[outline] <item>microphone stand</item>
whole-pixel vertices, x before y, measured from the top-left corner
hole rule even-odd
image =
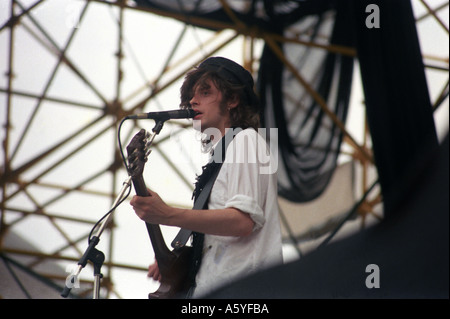
[[[72,289],[78,281],[78,277],[82,270],[86,265],[88,261],[92,261],[94,268],[94,286],[93,299],[99,299],[100,285],[100,280],[102,277],[101,268],[105,259],[104,253],[95,248],[100,241],[100,237],[106,227],[112,218],[112,211],[100,226],[95,236],[91,238],[89,245],[84,254],[79,261],[76,271],[67,277],[65,287],[60,295],[66,299]],[[117,204],[121,201],[126,191],[131,185],[131,177],[128,177],[123,183],[122,187],[111,208],[115,209]]]
[[[102,277],[101,268],[105,259],[104,253],[95,248],[100,241],[100,237],[106,227],[112,218],[112,212],[123,198],[126,191],[131,185],[132,179],[130,175],[123,183],[122,187],[118,195],[112,205],[111,212],[100,226],[95,236],[91,238],[89,245],[85,252],[79,261],[76,271],[69,275],[66,280],[65,286],[60,295],[65,298],[70,294],[71,289],[75,286],[78,281],[78,277],[82,270],[90,260],[93,264],[94,272],[94,284],[93,299],[99,299],[100,295],[100,281]],[[161,130],[165,121],[166,120],[157,120],[155,126],[152,130],[153,132],[150,136],[148,145],[150,145],[155,137]]]

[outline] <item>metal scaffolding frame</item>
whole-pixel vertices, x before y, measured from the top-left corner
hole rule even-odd
[[[290,63],[277,46],[277,42],[287,42],[352,56],[356,55],[355,49],[316,42],[305,42],[299,37],[288,38],[246,26],[233,14],[226,0],[220,1],[233,23],[229,23],[165,12],[135,5],[125,0],[110,1],[94,0],[83,0],[77,23],[81,23],[92,6],[104,6],[117,11],[116,32],[116,50],[113,54],[116,60],[114,97],[109,99],[91,79],[91,74],[86,74],[69,54],[71,45],[78,34],[79,28],[75,27],[70,30],[63,44],[48,33],[36,16],[40,6],[50,0],[37,0],[26,7],[21,0],[10,0],[9,18],[0,27],[0,36],[7,34],[7,68],[5,85],[0,85],[0,95],[2,99],[2,123],[3,153],[0,182],[2,191],[0,209],[0,253],[23,258],[25,267],[37,272],[44,277],[63,284],[66,277],[60,274],[45,273],[38,266],[47,261],[58,261],[77,262],[83,253],[82,247],[89,233],[83,232],[74,239],[60,223],[91,226],[98,220],[91,218],[78,217],[61,211],[53,212],[50,205],[63,201],[73,194],[82,194],[112,202],[118,193],[121,179],[126,176],[116,144],[117,129],[121,119],[130,114],[143,111],[147,103],[176,83],[193,65],[197,64],[206,56],[213,55],[238,39],[242,39],[244,67],[254,72],[258,69],[258,56],[254,49],[255,43],[262,40],[268,45],[344,134],[344,142],[351,147],[350,156],[361,165],[362,173],[362,193],[368,190],[370,182],[369,171],[373,168],[369,131],[365,124],[363,144],[358,143],[347,129],[329,109],[323,99]],[[129,10],[176,19],[183,25],[159,74],[133,90],[131,94],[124,95],[123,83],[126,70],[123,63],[126,34],[124,28],[124,14]],[[96,112],[96,116],[92,117],[76,130],[60,139],[55,138],[47,148],[31,155],[18,163],[16,159],[26,139],[31,135],[40,133],[33,131],[38,114],[44,103],[51,103],[60,107],[67,107]],[[15,86],[15,60],[17,52],[16,38],[19,31],[26,34],[57,60],[39,93]],[[74,184],[65,181],[61,183],[46,181],[45,177],[75,157],[78,153],[87,149],[101,138],[109,138],[108,134],[114,137],[110,142],[114,150],[109,163]],[[32,250],[10,247],[5,240],[10,230],[23,221],[32,217],[46,219],[60,238],[66,242],[51,251]],[[80,101],[70,97],[56,97],[49,93],[58,73],[62,67],[66,68],[87,87],[100,103]],[[221,31],[213,32],[191,51],[180,55],[179,45],[192,23],[199,26],[210,27]],[[115,268],[136,270],[145,272],[147,268],[129,263],[114,262],[109,259],[104,264],[106,269],[103,281],[106,297],[120,297],[111,279],[111,271]],[[13,124],[12,111],[24,99],[35,103],[18,138],[12,138]],[[163,146],[168,140],[167,136],[155,141],[155,150],[170,166],[180,182],[192,190],[192,184],[166,153]],[[448,28],[439,18],[438,11],[448,7],[448,2],[437,8],[433,8],[425,0],[420,0],[429,13],[417,18],[418,24],[429,16],[433,17],[448,36]],[[379,193],[360,204],[359,212],[363,219],[374,212],[374,207],[382,201]],[[448,57],[429,54],[423,58],[436,64],[426,63],[427,67],[448,72]],[[85,187],[106,175],[111,182],[110,190]],[[113,239],[116,228],[113,221],[108,228],[108,255],[113,256]],[[448,96],[448,78],[434,104],[436,109]],[[46,189],[52,194],[44,200],[36,198],[33,188]],[[15,203],[22,197],[28,204],[18,208]],[[173,126],[183,129],[185,124],[174,122]],[[66,254],[67,249],[73,249],[76,253]],[[127,140],[131,137],[133,129],[129,129]],[[132,125],[136,132],[137,123]],[[89,288],[84,294],[92,293]]]

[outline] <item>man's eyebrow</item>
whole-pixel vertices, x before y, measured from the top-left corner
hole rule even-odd
[[[206,90],[211,89],[211,85],[210,85],[206,83],[203,83],[199,85],[198,88],[200,90]]]

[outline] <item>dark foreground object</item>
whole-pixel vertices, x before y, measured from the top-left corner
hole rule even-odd
[[[404,186],[396,190],[401,205],[387,218],[380,223],[357,234],[330,244],[305,256],[301,259],[254,275],[225,287],[206,297],[209,298],[449,298],[449,292],[449,160],[448,135],[444,142],[436,153],[418,169],[410,181],[405,181]],[[379,269],[379,288],[367,288],[366,281],[372,282],[373,271],[366,272],[366,266],[376,264]]]

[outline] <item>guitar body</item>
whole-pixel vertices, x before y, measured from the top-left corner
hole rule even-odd
[[[188,276],[189,267],[188,267],[192,252],[192,247],[186,246],[171,250],[166,245],[159,226],[157,225],[146,223],[147,230],[151,241],[161,276],[161,284],[158,290],[149,294],[149,299],[159,299],[184,298],[189,287]],[[142,175],[144,166],[147,160],[147,156],[149,152],[147,149],[147,132],[142,128],[133,138],[127,148],[129,167],[129,172],[137,195],[143,197],[150,196],[148,192]]]
[[[192,247],[184,246],[185,247],[171,251],[171,257],[156,258],[161,275],[161,284],[157,291],[148,294],[149,299],[162,299],[185,298],[188,292],[189,287],[189,283],[187,279],[188,275],[188,267],[192,252]]]

